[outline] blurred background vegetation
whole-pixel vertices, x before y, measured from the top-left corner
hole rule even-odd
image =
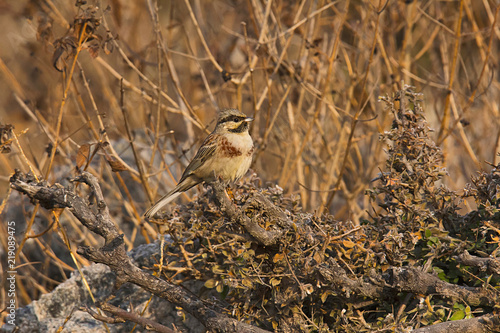
[[[490,162],[497,165],[500,139],[500,97],[498,4],[495,0],[421,1],[318,0],[284,1],[239,0],[121,1],[0,0],[0,78],[0,113],[2,153],[0,157],[1,220],[16,220],[19,240],[18,261],[21,278],[18,282],[20,305],[27,304],[65,280],[75,265],[69,254],[68,245],[79,263],[89,264],[75,253],[76,246],[100,243],[66,211],[55,219],[51,213],[28,204],[27,200],[8,189],[8,179],[16,168],[36,174],[52,183],[66,179],[85,169],[99,176],[115,221],[123,231],[128,247],[158,239],[157,225],[142,222],[142,214],[158,196],[172,187],[208,132],[214,128],[217,108],[236,107],[255,119],[251,131],[256,147],[252,169],[263,182],[280,186],[286,195],[296,196],[304,210],[315,214],[330,213],[338,220],[350,220],[357,226],[367,215],[370,199],[364,194],[385,163],[384,143],[378,137],[390,129],[393,118],[378,96],[391,93],[405,82],[424,94],[423,107],[436,143],[441,147],[448,176],[441,180],[452,190],[461,190],[479,170],[490,170]],[[476,208],[473,200],[460,203],[464,213]],[[179,200],[189,202],[197,193],[194,189]]]

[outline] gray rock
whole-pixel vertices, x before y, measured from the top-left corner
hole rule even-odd
[[[62,332],[71,332],[75,333],[84,332],[107,332],[104,323],[96,320],[86,312],[81,310],[82,307],[88,307],[97,311],[78,271],[74,271],[68,280],[61,284],[50,293],[43,295],[39,299],[24,307],[16,310],[16,327],[5,324],[0,329],[2,333],[18,332],[22,333],[55,332],[64,325]],[[100,264],[93,264],[82,269],[82,270],[96,300],[104,300],[110,295],[114,293],[115,297],[108,302],[112,304],[135,313],[141,313],[151,297],[150,293],[145,291],[138,286],[127,283],[114,292],[115,279],[114,275],[107,266]],[[153,296],[143,316],[173,329],[172,323],[182,332],[205,332],[204,328],[195,318],[188,314],[180,311],[173,305],[167,301]],[[159,247],[158,242],[146,245],[141,245],[128,253],[139,267],[145,266],[150,267],[157,262],[154,258],[159,258],[158,253]],[[106,324],[111,332],[130,332],[136,323],[126,322],[117,324]],[[199,290],[203,283],[190,283],[191,291]],[[141,326],[137,325],[135,332],[146,332]]]

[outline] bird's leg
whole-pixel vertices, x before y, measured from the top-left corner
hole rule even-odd
[[[231,186],[226,184],[225,191],[225,193],[229,200],[234,204],[234,201],[235,197],[232,190]],[[220,182],[224,184],[224,182],[223,180],[219,175],[218,179]]]
[[[221,176],[216,175],[215,171],[213,171],[212,174],[212,178],[216,181],[222,183],[220,184],[225,184],[225,183]],[[232,193],[232,191],[231,190],[229,195],[228,191],[228,187],[226,185],[225,193],[227,198],[232,202],[233,202],[234,196]]]
[[[229,184],[226,188],[226,194],[227,194],[229,199],[232,201],[234,201],[235,198],[232,187]]]

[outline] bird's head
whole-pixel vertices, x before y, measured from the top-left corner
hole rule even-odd
[[[248,130],[250,121],[253,121],[253,118],[247,116],[243,113],[236,109],[224,109],[219,112],[219,114],[216,129],[219,131],[225,131],[235,133],[242,133]]]

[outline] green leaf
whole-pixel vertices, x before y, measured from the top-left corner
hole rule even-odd
[[[438,276],[440,279],[449,283],[449,280],[444,272],[440,273],[439,272]]]
[[[433,237],[428,237],[429,241],[435,244],[439,242],[439,238],[435,236],[431,236]]]
[[[465,311],[466,319],[470,319],[473,318],[471,311],[470,305],[469,307],[468,305],[465,309]]]
[[[451,321],[460,320],[464,318],[465,316],[465,315],[464,311],[460,310],[458,310],[454,312],[450,319]]]

